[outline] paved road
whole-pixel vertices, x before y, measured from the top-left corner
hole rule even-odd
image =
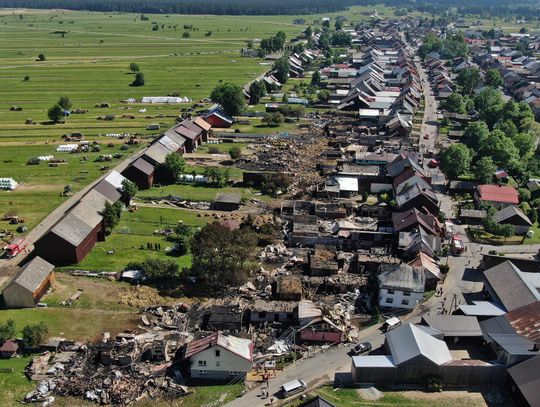
[[[118,164],[112,169],[101,176],[96,180],[73,195],[56,208],[32,230],[27,234],[26,239],[28,243],[28,249],[31,251],[35,242],[46,233],[46,231],[62,218],[65,212],[73,206],[99,182],[113,171],[121,172],[135,159],[143,154],[146,149],[142,149],[135,153]],[[18,265],[26,256],[20,255],[12,259],[0,259],[0,267],[7,265]]]

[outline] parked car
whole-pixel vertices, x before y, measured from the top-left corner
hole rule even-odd
[[[284,384],[285,385],[281,386],[279,392],[281,396],[285,398],[290,396],[301,392],[307,389],[307,386],[305,382],[301,379],[296,379],[298,380],[293,380]]]
[[[367,352],[371,351],[372,347],[372,344],[368,342],[361,342],[363,343],[359,343],[352,348],[351,351],[352,355],[356,356],[361,354]]]
[[[429,140],[429,134],[425,134],[423,138],[427,140],[428,138]]]
[[[398,327],[398,326],[402,325],[402,323],[400,319],[396,317],[393,317],[386,320],[381,327],[382,332],[387,332]]]

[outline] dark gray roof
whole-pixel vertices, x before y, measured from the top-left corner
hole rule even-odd
[[[401,289],[406,291],[423,292],[425,284],[425,274],[422,267],[414,267],[407,264],[403,264],[395,266],[396,267],[379,275],[379,283],[380,287],[387,288]]]
[[[510,222],[506,222],[513,225],[525,225],[532,226],[532,223],[528,217],[524,214],[517,208],[513,206],[509,206],[502,209],[495,213],[493,218],[495,222],[500,223],[508,220],[513,217],[517,217],[516,221]]]
[[[173,152],[174,152],[163,145],[159,143],[155,143],[147,149],[143,156],[149,157],[152,160],[157,163],[161,164],[165,162],[165,157],[169,154]]]
[[[406,168],[411,167],[413,168],[421,174],[424,174],[424,171],[420,165],[414,160],[409,157],[400,157],[387,165],[386,168],[387,172],[390,177],[394,177],[402,173]]]
[[[299,407],[335,407],[334,405],[330,403],[320,396],[318,396],[313,399],[306,401],[298,406]]]
[[[241,194],[239,193],[218,193],[215,198],[215,202],[228,203],[235,203],[239,204],[241,201]]]
[[[487,282],[493,290],[501,303],[508,311],[512,311],[516,309],[540,300],[540,293],[514,264],[508,260],[496,266],[484,271],[484,275]]]
[[[101,180],[94,188],[94,190],[98,192],[112,202],[115,202],[120,199],[121,195],[120,191],[113,185],[107,181],[105,180]]]
[[[433,328],[442,332],[446,336],[466,337],[477,336],[482,336],[482,332],[480,326],[476,317],[461,315],[424,315],[422,318],[426,324]]]
[[[51,231],[53,233],[75,246],[78,246],[89,234],[93,228],[83,220],[71,213],[69,213],[53,227]]]
[[[480,322],[479,323],[484,337],[487,342],[492,342],[492,335],[509,334],[516,334],[515,330],[505,316],[499,316],[487,319]]]
[[[518,335],[514,333],[515,334],[501,334],[491,335],[491,337],[496,344],[502,348],[506,352],[511,355],[528,355],[532,356],[540,354],[539,352],[533,350],[534,342],[522,336]]]
[[[11,285],[16,284],[24,288],[33,293],[40,287],[43,282],[54,270],[54,266],[38,256],[22,267],[21,270],[4,289],[8,289]]]
[[[149,175],[153,173],[155,169],[154,166],[141,158],[139,158],[131,165],[135,168],[136,168],[142,172],[147,175]]]
[[[540,406],[540,356],[536,356],[526,360],[508,369],[508,372],[514,382],[519,388],[522,395],[530,406]]]
[[[488,213],[484,210],[464,209],[463,208],[460,212],[460,216],[463,217],[471,218],[482,219],[486,218],[487,214]]]
[[[407,323],[385,334],[394,361],[398,365],[416,357],[422,355],[436,364],[439,365],[449,362],[453,359],[445,342],[435,338],[414,324]]]

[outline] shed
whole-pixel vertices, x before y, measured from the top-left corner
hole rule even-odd
[[[509,379],[509,391],[517,405],[532,407],[540,405],[540,356],[535,356],[516,365],[508,369]]]
[[[0,358],[3,359],[7,359],[11,358],[16,357],[19,349],[19,346],[17,342],[10,340],[6,340],[0,347]]]
[[[509,206],[500,210],[494,214],[493,218],[496,223],[501,224],[511,225],[514,229],[515,235],[522,235],[526,234],[533,225],[529,218],[515,206]]]
[[[473,316],[457,315],[422,315],[422,323],[443,333],[445,338],[452,337],[452,338],[473,337],[482,337],[482,332],[479,324],[477,318]]]
[[[152,164],[141,158],[138,158],[122,172],[122,175],[137,185],[139,189],[148,189],[153,185],[155,168]]]
[[[54,271],[54,266],[40,257],[36,257],[22,267],[20,271],[10,282],[3,291],[4,301],[7,308],[27,308],[34,307],[55,280]]]
[[[218,193],[211,207],[216,210],[227,211],[234,211],[239,209],[241,201],[241,193]]]

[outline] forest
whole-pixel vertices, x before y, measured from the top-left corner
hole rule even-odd
[[[427,12],[440,15],[450,8],[458,8],[459,13],[474,15],[515,15],[540,16],[540,10],[535,0],[522,0],[516,3],[508,0],[478,0],[472,6],[469,0],[446,0],[443,5],[439,0],[425,0],[421,1],[409,0],[0,0],[0,7],[12,8],[59,9],[116,12],[127,12],[165,14],[201,14],[224,15],[285,15],[316,14],[342,11],[348,7],[355,5],[369,6],[379,4],[396,7],[406,7],[412,10]]]

